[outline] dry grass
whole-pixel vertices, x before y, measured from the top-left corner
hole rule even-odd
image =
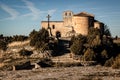
[[[13,42],[9,44],[8,43],[8,47],[21,46],[25,46],[23,45],[29,44],[30,40],[26,40],[28,41],[19,41]]]

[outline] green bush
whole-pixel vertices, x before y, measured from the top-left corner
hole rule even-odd
[[[81,35],[75,36],[77,37],[73,36],[71,40],[71,44],[72,44],[70,48],[71,52],[77,55],[79,55],[83,54],[84,46],[85,41],[86,43],[86,38],[87,37]]]
[[[31,38],[30,42],[30,46],[33,46],[38,49],[43,47],[45,44],[49,42],[49,34],[47,30],[43,28],[41,30],[37,32],[38,31],[32,31],[30,34],[30,40]]]
[[[96,47],[101,45],[102,40],[101,39],[101,34],[102,34],[100,30],[95,28],[91,27],[89,30],[87,37],[87,45],[88,43],[89,47],[96,48]]]
[[[70,48],[72,53],[77,54],[75,55],[79,55],[82,54],[83,46],[83,44],[78,40],[76,40]]]

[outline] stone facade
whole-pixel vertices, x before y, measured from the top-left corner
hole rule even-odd
[[[94,15],[90,14],[86,12],[82,12],[77,14],[75,14],[71,11],[64,11],[63,14],[63,21],[49,21],[50,27],[49,25],[52,35],[55,36],[56,36],[57,32],[59,32],[62,38],[63,37],[68,37],[72,35],[83,34],[81,35],[86,35],[88,34],[88,30],[91,26],[92,27],[100,29],[104,29],[100,27],[103,27],[104,24],[94,19]],[[47,29],[48,27],[48,21],[42,21],[41,23],[41,27]]]

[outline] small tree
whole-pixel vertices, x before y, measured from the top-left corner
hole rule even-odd
[[[1,40],[0,41],[0,49],[4,50],[4,52],[7,48],[7,43],[5,41]]]
[[[101,43],[101,36],[102,34],[100,30],[95,28],[91,27],[89,30],[87,37],[87,42],[90,47],[96,47],[100,45]]]
[[[83,43],[78,40],[76,40],[72,45],[70,48],[72,53],[73,53],[77,55],[84,54],[82,53],[83,49]]]
[[[49,34],[47,30],[43,28],[39,31],[38,32],[33,30],[30,34],[30,39],[31,37],[30,44],[31,46],[35,46],[37,49],[42,48],[45,44],[49,42]]]
[[[104,28],[104,35],[108,36],[112,36],[111,35],[110,31],[107,25],[105,25]]]
[[[37,33],[39,33],[34,29],[31,33],[30,31],[29,37],[31,38]]]
[[[70,48],[72,50],[70,51],[77,55],[83,54],[83,52],[84,46],[83,46],[86,41],[86,37],[81,35],[79,35],[77,36],[72,38],[71,41],[72,44]]]

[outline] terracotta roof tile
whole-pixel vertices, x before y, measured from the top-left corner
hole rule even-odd
[[[74,14],[74,16],[83,16],[90,17],[94,17],[94,15],[92,14],[90,14],[86,12],[80,12],[82,13]]]

